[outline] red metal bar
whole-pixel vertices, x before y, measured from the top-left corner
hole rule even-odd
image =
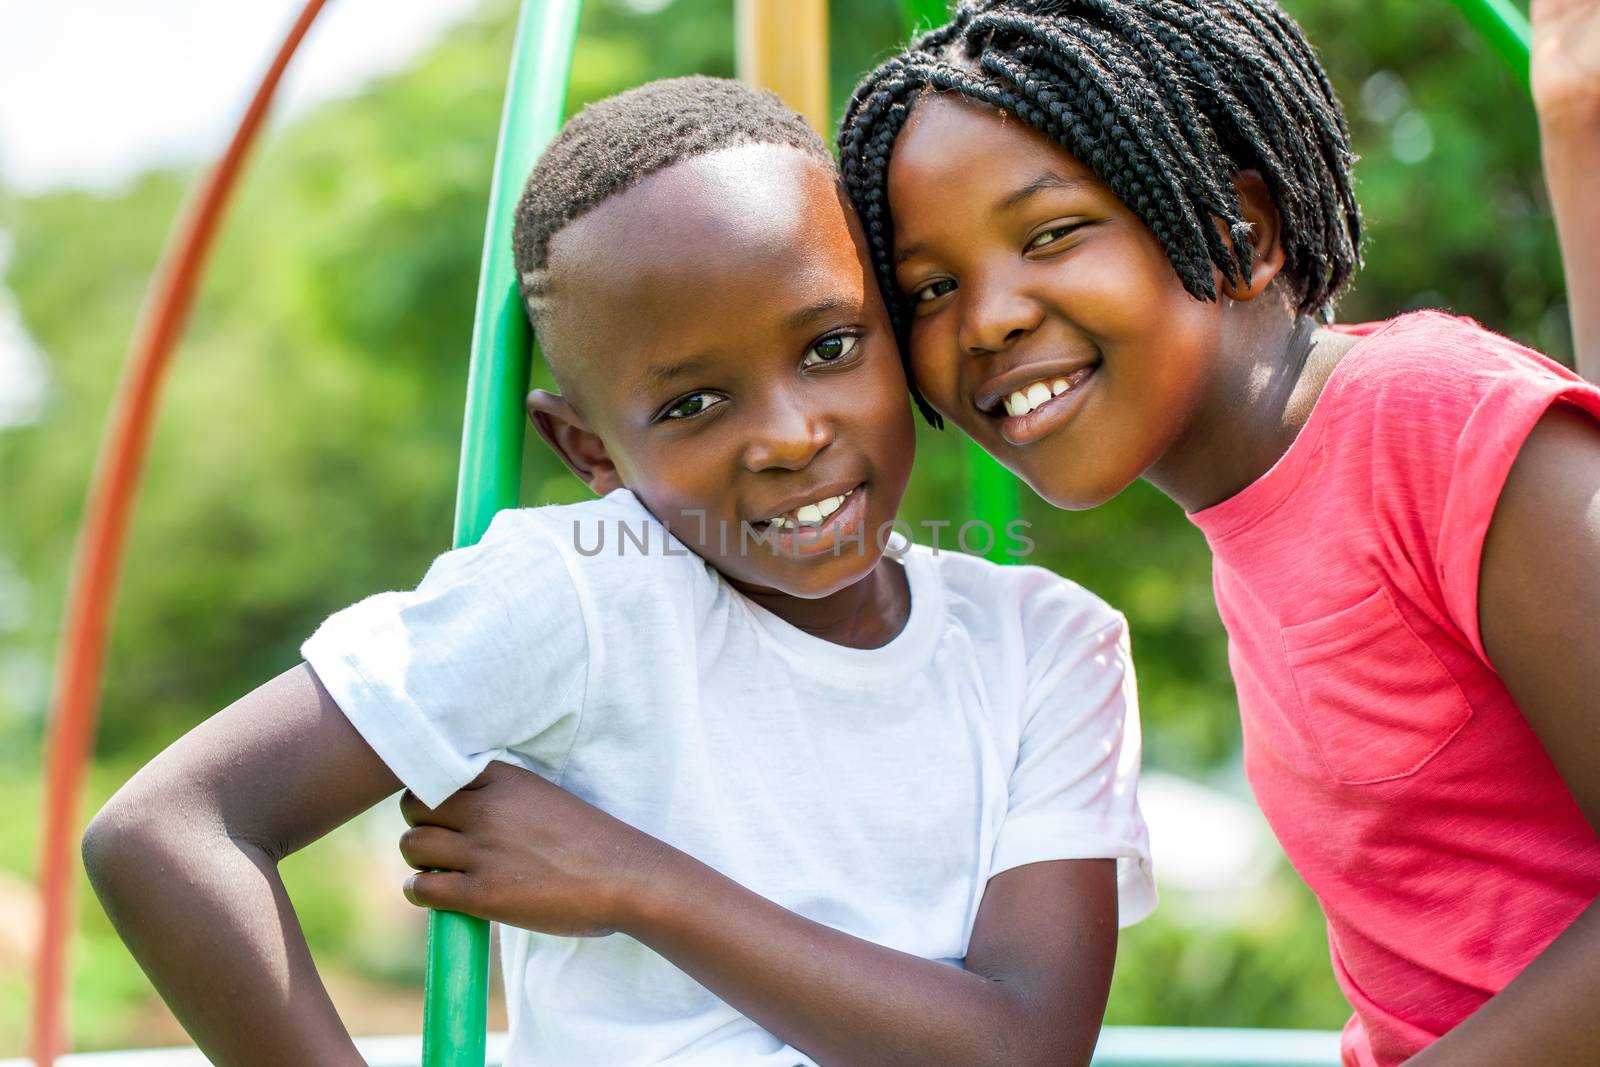
[[[287,65],[326,0],[308,0],[262,79],[226,151],[192,197],[162,256],[129,350],[97,460],[80,531],[57,664],[55,694],[45,749],[45,822],[41,839],[39,886],[43,919],[35,970],[30,1052],[36,1064],[47,1067],[67,1045],[66,960],[77,871],[76,855],[82,786],[93,744],[109,626],[132,507],[135,500],[160,386],[195,296],[203,266],[241,168]]]

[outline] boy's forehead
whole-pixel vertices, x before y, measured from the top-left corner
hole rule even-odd
[[[604,201],[557,233],[550,246],[550,271],[564,275],[607,265],[615,258],[680,258],[685,249],[728,256],[754,245],[787,245],[801,243],[816,230],[841,219],[843,209],[835,172],[817,159],[788,146],[762,144],[736,147],[685,159],[646,177],[639,184]]]
[[[551,244],[547,328],[562,349],[613,353],[701,348],[723,337],[768,333],[798,309],[825,301],[866,300],[872,284],[856,227],[832,169],[799,150],[783,146],[751,145],[695,157],[653,174],[635,187],[608,200],[560,231]]]

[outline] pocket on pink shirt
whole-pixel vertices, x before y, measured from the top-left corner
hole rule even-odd
[[[1357,603],[1317,620],[1284,627],[1281,635],[1286,662],[1298,697],[1301,724],[1333,778],[1342,784],[1362,785],[1402,778],[1417,772],[1459,732],[1472,715],[1471,707],[1450,672],[1399,613],[1387,588],[1381,588]]]

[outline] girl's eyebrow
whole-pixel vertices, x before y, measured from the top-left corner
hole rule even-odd
[[[991,214],[1000,214],[1014,210],[1036,195],[1047,190],[1057,190],[1087,192],[1095,191],[1097,183],[1085,178],[1064,174],[1051,170],[1045,170],[1024,185],[1001,197],[991,210]],[[924,251],[926,247],[925,243],[913,242],[895,250],[894,266],[898,267],[907,260]]]
[[[1084,178],[1061,174],[1051,169],[1040,173],[1026,184],[999,199],[992,210],[996,214],[1002,213],[1015,209],[1040,192],[1051,189],[1071,191],[1091,191],[1094,184]]]

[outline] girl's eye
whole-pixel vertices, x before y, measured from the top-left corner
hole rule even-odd
[[[813,367],[837,362],[849,356],[856,348],[860,339],[857,335],[841,334],[824,338],[811,346],[801,365],[808,367]]]
[[[916,289],[912,294],[913,303],[925,303],[936,299],[956,289],[956,283],[949,279],[940,279]]]
[[[708,392],[699,392],[683,397],[663,411],[663,419],[684,419],[698,415],[712,407],[723,402],[723,398]]]
[[[1047,247],[1073,232],[1078,227],[1074,226],[1056,226],[1042,232],[1027,243],[1027,250],[1031,251]]]

